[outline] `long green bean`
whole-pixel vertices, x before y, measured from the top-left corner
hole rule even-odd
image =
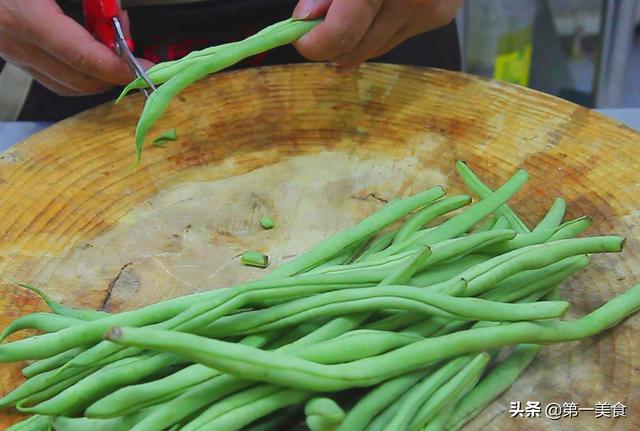
[[[83,323],[84,321],[71,317],[55,314],[43,312],[38,312],[22,316],[16,319],[0,333],[0,342],[4,341],[9,336],[19,331],[27,329],[37,330],[46,333],[51,333]]]
[[[484,352],[475,356],[463,369],[447,382],[440,387],[426,400],[422,406],[408,411],[410,415],[405,417],[406,421],[401,423],[410,422],[409,430],[414,431],[421,430],[426,424],[430,420],[444,407],[448,404],[455,405],[459,399],[471,390],[480,378],[491,358],[488,353]],[[392,427],[388,427],[389,431],[396,429]],[[417,397],[419,401],[423,400]]]
[[[481,181],[469,167],[466,162],[460,160],[455,162],[455,167],[458,173],[465,184],[472,192],[476,194],[482,199],[488,198],[494,192]],[[503,216],[508,220],[511,227],[519,233],[528,233],[529,231],[528,227],[524,224],[520,218],[516,216],[509,206],[505,203],[498,207],[494,212],[499,216]]]
[[[364,238],[377,232],[401,218],[405,215],[414,210],[422,207],[442,197],[446,193],[443,187],[439,186],[407,198],[387,204],[378,211],[354,226],[325,240],[313,247],[306,253],[290,262],[284,263],[270,273],[268,278],[276,278],[294,275],[304,271],[340,253],[343,249]]]
[[[73,308],[65,306],[62,304],[57,302],[50,297],[42,290],[27,284],[19,284],[19,286],[29,290],[37,294],[49,307],[53,312],[57,314],[82,320],[95,320],[104,317],[109,316],[109,313],[97,310]]]
[[[391,420],[385,427],[386,430],[401,430],[406,429],[420,408],[438,389],[453,378],[464,368],[471,362],[476,360],[469,356],[462,356],[452,360],[439,368],[410,390],[409,394]],[[484,363],[489,360],[485,353],[480,355]]]
[[[320,23],[320,19],[311,21],[294,21],[289,25],[260,38],[249,38],[229,49],[219,51],[208,61],[200,61],[188,67],[180,73],[173,76],[155,91],[151,93],[145,104],[136,129],[135,137],[137,153],[137,162],[140,161],[145,138],[153,125],[163,114],[172,98],[191,84],[207,75],[224,69],[246,58],[266,51],[276,47],[288,44],[298,39]]]
[[[419,211],[407,220],[402,226],[393,240],[393,243],[399,243],[409,238],[412,234],[416,232],[422,227],[436,218],[450,212],[461,208],[471,203],[471,198],[466,195],[459,195],[445,198],[435,202]]]
[[[450,357],[512,344],[527,343],[546,343],[575,340],[594,335],[611,327],[640,308],[640,285],[636,285],[583,318],[572,321],[551,321],[510,323],[494,327],[475,328],[417,342],[378,356],[337,365],[322,365],[274,352],[270,352],[193,335],[141,328],[117,328],[108,332],[107,338],[118,343],[172,352],[242,378],[315,391],[333,391],[350,387],[369,386],[414,369],[423,368],[436,361]]]

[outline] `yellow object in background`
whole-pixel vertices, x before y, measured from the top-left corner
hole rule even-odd
[[[521,30],[506,34],[500,38],[498,46],[498,54],[495,60],[494,71],[494,78],[505,81],[525,86],[528,86],[531,66],[532,46],[532,27],[528,26]]]

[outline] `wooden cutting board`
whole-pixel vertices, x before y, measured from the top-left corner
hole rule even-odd
[[[569,201],[569,216],[591,215],[595,221],[591,233],[615,233],[629,237],[623,254],[594,257],[588,270],[564,285],[562,295],[572,303],[570,317],[580,316],[640,281],[640,134],[588,109],[521,87],[451,72],[384,65],[369,65],[357,71],[341,71],[328,65],[308,64],[254,69],[215,75],[189,88],[175,100],[153,134],[176,127],[180,139],[164,148],[146,147],[140,167],[128,170],[134,158],[133,132],[143,101],[138,95],[117,106],[108,104],[63,121],[0,155],[0,325],[4,326],[18,316],[44,308],[40,300],[14,283],[36,284],[65,304],[119,311],[179,295],[227,285],[262,275],[264,271],[240,266],[237,255],[250,247],[270,253],[274,265],[303,251],[318,240],[357,221],[394,197],[407,195],[442,182],[454,193],[463,190],[452,166],[457,159],[465,159],[490,185],[497,186],[521,166],[531,173],[531,180],[512,205],[530,226],[540,219],[557,195]],[[515,385],[468,426],[469,430],[511,430],[640,429],[640,316],[634,316],[612,331],[586,341],[546,347]],[[595,418],[594,412],[582,411],[578,417],[554,421],[544,418],[510,419],[509,402],[574,402],[586,408],[598,402],[625,403],[628,418]],[[22,381],[18,365],[0,365],[0,393],[6,393]],[[278,227],[264,232],[257,223],[262,214],[274,217]],[[5,411],[0,418],[2,429],[19,417]]]

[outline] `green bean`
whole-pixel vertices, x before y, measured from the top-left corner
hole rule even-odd
[[[504,253],[531,245],[539,244],[548,241],[555,232],[555,230],[545,230],[529,233],[519,234],[511,239],[489,245],[481,249],[477,250],[478,253],[491,254],[495,255]]]
[[[6,429],[6,431],[48,431],[50,428],[50,420],[47,416],[33,415],[26,419],[13,425]]]
[[[448,260],[463,257],[476,251],[481,250],[493,244],[513,239],[516,235],[514,231],[510,230],[494,230],[490,231],[472,234],[464,237],[451,239],[442,241],[431,246],[433,254],[432,258],[428,262],[429,266],[438,264]],[[419,243],[415,243],[411,247],[420,247]]]
[[[465,184],[472,192],[476,194],[482,199],[486,199],[492,195],[493,191],[481,181],[469,167],[465,161],[460,160],[455,162],[455,167],[459,175]],[[495,210],[496,215],[503,216],[508,220],[511,227],[519,233],[528,233],[529,231],[528,227],[520,220],[506,203],[504,203]]]
[[[181,395],[166,404],[166,408],[156,410],[139,424],[133,431],[151,431],[164,429],[168,424],[177,422],[197,410],[228,394],[252,385],[251,381],[245,381],[226,375],[222,375],[204,382],[188,390]],[[319,329],[295,342],[279,349],[282,352],[290,352],[294,354],[304,354],[304,349],[337,336],[355,327],[367,317],[363,314],[349,316],[345,316],[332,320]]]
[[[305,422],[311,431],[335,431],[342,422],[346,416],[344,411],[333,399],[322,397],[317,397],[309,400],[305,405],[304,411],[306,416]]]
[[[289,344],[296,342],[301,338],[313,333],[326,325],[333,318],[319,318],[311,321],[302,323],[294,327],[284,329],[280,331],[277,331],[278,335],[266,345],[265,349],[270,350],[275,350]]]
[[[476,233],[488,231],[492,229],[496,223],[497,219],[491,216],[488,216],[484,221],[480,221],[470,232],[471,233]],[[508,224],[507,226],[502,228],[508,228]]]
[[[188,310],[184,313],[155,326],[159,328],[169,328],[182,331],[202,330],[208,323],[239,309],[252,302],[267,299],[283,299],[289,297],[304,296],[314,293],[349,287],[355,287],[359,284],[332,284],[328,282],[332,278],[337,280],[341,279],[348,280],[354,277],[339,274],[334,277],[320,276],[309,276],[304,278],[308,280],[315,280],[324,281],[324,284],[316,285],[306,285],[298,280],[298,285],[291,283],[291,287],[285,287],[285,280],[281,281],[279,287],[271,287],[269,282],[264,282],[260,290],[255,284],[252,289],[238,287],[209,302],[205,302]],[[110,359],[113,354],[118,353],[126,357],[141,353],[141,349],[130,349],[123,352],[121,347],[108,342],[103,342],[86,351],[79,355],[67,364],[66,368],[89,365],[106,358],[106,363],[112,362]]]
[[[487,262],[492,256],[477,254],[470,254],[454,260],[441,263],[437,265],[427,267],[425,270],[415,275],[409,280],[408,284],[417,287],[425,287],[430,286],[447,281],[459,275],[463,272],[481,263]]]
[[[374,311],[381,308],[402,309],[458,320],[499,320],[504,321],[544,319],[562,316],[569,305],[565,302],[552,302],[522,305],[494,302],[473,298],[460,298],[409,286],[380,286],[371,288],[348,289],[320,294],[296,300],[266,309],[235,314],[221,318],[202,329],[200,333],[215,337],[235,335],[245,335],[260,330],[271,330],[280,329],[315,317],[356,313],[362,311]]]
[[[417,232],[420,228],[438,217],[463,207],[471,203],[471,198],[466,195],[459,195],[446,198],[435,202],[419,211],[407,220],[402,226],[395,237],[392,243],[399,243],[409,238],[413,233]]]
[[[176,129],[169,129],[158,136],[152,140],[152,145],[155,147],[165,147],[168,143],[168,142],[177,140],[177,134]]]
[[[184,71],[189,67],[203,60],[207,60],[214,56],[222,50],[232,49],[243,42],[239,41],[210,47],[197,51],[193,51],[181,59],[159,63],[147,70],[147,75],[155,85],[161,84],[177,74]],[[295,19],[288,19],[267,27],[253,35],[247,38],[247,40],[256,38],[290,25]],[[117,104],[128,92],[134,89],[138,89],[147,88],[148,86],[145,80],[141,78],[137,78],[125,87],[116,101]]]
[[[50,308],[55,314],[57,314],[82,320],[94,320],[111,315],[109,313],[102,311],[87,309],[78,309],[65,306],[53,300],[41,289],[25,284],[19,284],[19,286],[27,289],[38,295]]]
[[[45,359],[39,360],[22,369],[23,376],[30,378],[47,371],[55,370],[57,368],[63,365],[83,351],[84,351],[84,347],[76,347]]]
[[[75,418],[61,417],[56,417],[52,418],[52,422],[53,428],[57,431],[120,431],[132,429],[148,412],[144,411],[135,414],[111,419],[93,419],[82,417]]]
[[[268,230],[273,229],[275,225],[275,224],[272,218],[267,216],[263,216],[260,220],[260,224],[263,229]]]
[[[361,431],[365,430],[376,415],[381,412],[405,393],[429,372],[425,370],[417,370],[391,379],[381,384],[369,392],[360,400],[356,404],[347,414],[337,431]]]
[[[409,430],[413,431],[421,429],[430,420],[444,407],[449,403],[455,405],[461,397],[472,389],[480,378],[491,358],[489,354],[484,352],[477,355],[458,373],[452,378],[437,389],[420,408],[411,410],[411,417],[407,418],[410,423]],[[389,427],[390,431],[395,428]]]
[[[588,256],[577,256],[546,266],[538,270],[531,270],[512,275],[512,271],[506,271],[502,268],[491,269],[488,265],[483,265],[487,278],[491,280],[495,287],[480,297],[497,301],[510,302],[531,293],[557,283],[567,278],[587,264]],[[367,325],[368,329],[390,330],[413,324],[419,325],[425,316],[414,313],[401,313]],[[479,276],[477,267],[460,276],[472,279]],[[540,256],[526,263],[531,267],[537,267]],[[494,262],[505,263],[499,258],[494,258]],[[549,282],[538,279],[550,277]],[[427,322],[428,327],[432,324]]]
[[[204,425],[238,408],[246,405],[260,399],[265,398],[272,394],[279,392],[282,388],[278,386],[269,384],[259,384],[259,385],[242,390],[228,396],[216,403],[212,405],[187,424],[183,429],[191,429],[193,430],[202,429]]]
[[[449,418],[446,429],[451,430],[457,430],[474,417],[488,405],[493,400],[509,388],[518,377],[534,359],[541,346],[530,344],[522,344],[517,346],[509,356],[490,371],[468,394],[464,396],[456,406],[453,413]]]
[[[246,406],[235,409],[209,422],[198,428],[192,428],[189,423],[181,429],[187,431],[193,430],[228,431],[234,431],[239,430],[258,419],[282,408],[303,402],[312,395],[310,392],[293,389],[280,389],[272,395],[257,400]]]
[[[163,321],[181,311],[186,300],[155,304],[135,311],[121,313],[71,327],[54,333],[40,335],[0,346],[0,362],[12,362],[31,359],[43,359],[75,347],[84,345],[98,341],[103,333],[110,327],[116,325],[125,325],[142,326]]]
[[[394,230],[385,233],[380,236],[375,240],[371,244],[359,257],[354,260],[354,264],[365,259],[369,256],[385,249],[392,243],[398,231]]]
[[[246,58],[295,41],[305,34],[321,22],[319,19],[311,21],[293,21],[287,26],[272,33],[266,34],[260,38],[249,38],[230,49],[221,50],[212,58],[205,61],[200,61],[191,65],[179,74],[173,76],[155,91],[151,93],[145,104],[136,129],[135,137],[137,152],[137,162],[140,162],[143,144],[146,136],[153,125],[163,114],[172,98],[191,84],[208,75],[226,68]]]
[[[535,231],[552,229],[558,227],[562,222],[566,209],[566,202],[561,198],[556,198],[552,206],[544,217],[533,230],[535,233]]]
[[[109,394],[90,405],[85,412],[87,416],[97,418],[107,418],[129,414],[143,408],[163,402],[174,398],[191,387],[221,374],[217,371],[199,364],[194,364],[161,379],[137,385],[126,386]],[[239,343],[254,347],[262,347],[275,337],[276,333],[263,333],[244,337]],[[159,362],[158,367],[165,366]]]
[[[330,364],[347,362],[366,357],[374,356],[424,339],[416,334],[405,334],[383,331],[370,330],[360,329],[351,331],[344,334],[333,339],[322,342],[315,345],[306,346],[303,351],[297,352],[296,356],[305,359],[311,360],[325,364]]]
[[[509,302],[516,300],[537,291],[553,285],[558,284],[571,276],[588,265],[590,258],[586,255],[580,255],[566,258],[558,262],[536,270],[528,270],[512,276],[500,283],[494,288],[486,292],[478,297],[494,301]]]
[[[367,237],[357,242],[346,248],[344,252],[338,255],[333,258],[326,261],[309,270],[304,273],[306,275],[322,272],[325,268],[330,267],[348,264],[349,263],[364,250],[370,239],[371,238]]]
[[[473,358],[470,356],[462,356],[448,362],[440,367],[411,389],[398,410],[385,427],[386,430],[402,430],[407,429],[410,423],[422,405],[442,386],[457,375],[460,371],[473,361],[477,362],[477,358]],[[482,356],[483,360],[488,362],[488,355],[484,353],[477,356]]]
[[[286,346],[281,346],[285,349],[294,349],[298,347],[313,345],[340,335],[358,326],[368,318],[368,313],[357,313],[359,314],[347,315],[334,318],[313,332],[302,337],[298,340],[293,342]]]
[[[292,261],[281,265],[269,274],[268,278],[275,278],[294,275],[304,271],[340,253],[343,249],[356,242],[377,232],[401,218],[408,213],[424,206],[438,199],[444,195],[445,191],[443,187],[440,186],[401,200],[387,204],[382,208],[356,225],[333,236],[312,247],[308,252]]]
[[[411,323],[402,330],[402,333],[407,333],[420,335],[424,337],[432,336],[434,334],[440,331],[444,327],[451,322],[451,320],[439,317],[430,317],[428,318],[424,318]]]
[[[198,364],[194,364],[163,378],[144,383],[122,387],[91,404],[85,411],[86,416],[92,418],[112,418],[133,413],[141,409],[149,407],[174,399],[191,388],[220,374],[220,372],[208,367]]]
[[[51,333],[83,323],[83,321],[78,319],[61,315],[43,312],[37,312],[22,316],[16,319],[0,333],[0,342],[4,341],[4,339],[16,332],[27,329],[31,329],[41,331],[45,333]]]
[[[432,250],[428,247],[421,247],[406,265],[391,272],[384,278],[380,281],[380,286],[386,286],[396,284],[405,284],[413,275],[424,267],[426,263],[432,256]]]
[[[254,251],[248,251],[243,253],[240,259],[241,263],[248,266],[260,267],[261,268],[266,268],[269,260],[267,255]]]
[[[548,241],[555,241],[565,239],[572,238],[578,235],[590,227],[592,223],[592,219],[588,217],[583,217],[574,220],[572,224],[568,222],[559,227],[559,228],[551,237]]]
[[[566,262],[546,266],[549,256],[535,250],[534,248],[521,251],[516,251],[514,255],[520,254],[524,257],[517,261],[512,261],[501,256],[487,261],[481,265],[474,266],[458,276],[469,279],[471,284],[477,289],[492,292],[499,287],[494,293],[488,293],[486,298],[503,302],[510,302],[509,298],[516,299],[540,288],[545,288],[546,284],[536,282],[537,278],[547,276],[563,269],[567,271],[567,273],[557,275],[562,279],[566,278],[588,263],[588,258],[583,256]],[[419,322],[425,317],[420,314],[412,313],[400,313],[367,325],[367,328],[385,330],[394,329]],[[516,273],[524,269],[542,267],[541,271],[535,270],[523,271],[520,275]],[[475,281],[480,275],[486,277],[479,282]],[[454,294],[455,290],[448,290],[448,294]],[[430,286],[435,290],[441,290],[436,286]],[[524,251],[533,251],[525,256]],[[492,263],[496,264],[493,268],[489,267]],[[480,266],[484,272],[480,274]],[[520,291],[523,287],[528,290]],[[523,259],[525,264],[521,266]],[[491,289],[486,289],[490,285]]]
[[[392,402],[386,409],[379,414],[372,420],[367,428],[367,431],[383,431],[388,423],[392,420],[403,404],[410,396],[410,390],[401,396],[397,399]]]
[[[524,184],[528,180],[528,175],[525,171],[520,170],[503,185],[488,197],[472,205],[465,211],[449,219],[441,224],[437,227],[419,236],[414,236],[410,239],[402,242],[390,247],[382,253],[393,254],[398,250],[402,250],[411,245],[417,243],[425,245],[432,245],[441,241],[455,237],[467,231],[474,225],[512,197]]]
[[[497,219],[495,224],[493,225],[492,230],[501,229],[505,229],[510,228],[512,227],[507,218],[503,216],[499,216]]]
[[[451,357],[512,344],[527,343],[546,343],[575,340],[591,336],[611,327],[640,308],[640,284],[615,298],[583,318],[572,321],[550,321],[510,323],[493,327],[475,328],[417,342],[378,356],[336,365],[323,365],[275,352],[268,352],[249,347],[193,335],[142,328],[117,328],[108,332],[107,338],[118,343],[151,349],[173,352],[189,359],[245,379],[263,381],[284,386],[316,391],[334,391],[352,387],[370,386],[411,370],[426,367],[433,362]]]
[[[322,273],[329,275],[348,275],[356,280],[373,282],[382,280],[392,272],[399,268],[405,267],[409,261],[415,258],[416,254],[423,250],[426,246],[414,243],[409,250],[390,256],[381,256],[373,259],[350,265],[327,268]],[[508,230],[496,230],[496,231],[477,233],[460,238],[456,238],[440,242],[431,246],[431,256],[425,261],[423,265],[416,268],[417,272],[423,270],[423,266],[434,266],[448,260],[462,257],[488,245],[515,237],[514,231]]]
[[[106,366],[93,373],[81,380],[73,386],[38,404],[26,406],[24,402],[18,404],[17,408],[23,412],[43,414],[53,416],[75,414],[80,412],[92,402],[110,393],[114,390],[127,384],[136,382],[154,372],[158,369],[183,362],[183,360],[171,354],[164,353],[160,354],[152,354],[149,360],[141,360],[135,357],[122,359]]]
[[[435,415],[426,425],[421,431],[444,431],[446,426],[447,422],[455,410],[455,405],[447,404],[438,412]]]
[[[57,370],[53,370],[41,373],[29,379],[9,393],[0,398],[0,409],[13,405],[22,400],[31,398],[39,402],[44,396],[48,397],[56,394],[67,388],[91,373],[96,370],[93,368],[88,368],[61,376],[57,375]]]
[[[158,431],[163,430],[167,427],[178,422],[204,407],[237,391],[250,386],[255,383],[247,380],[241,380],[232,376],[223,374],[212,378],[194,386],[180,395],[163,405],[154,408],[152,413],[139,422],[129,431]]]
[[[208,305],[203,303],[229,293],[232,289],[219,289],[212,291],[195,294],[147,306],[137,310],[120,313],[50,334],[46,334],[0,346],[0,362],[11,362],[30,359],[42,359],[62,352],[74,347],[84,345],[98,341],[104,332],[110,327],[118,325],[143,326],[165,321],[167,319],[176,317],[179,313],[184,312],[187,317],[207,310]],[[299,286],[307,282],[333,283],[336,278],[326,277],[307,277],[304,282],[295,278],[263,281],[263,280],[246,283],[234,287],[233,292],[244,292],[254,289],[263,289],[273,287]]]
[[[613,236],[600,236],[602,237],[581,238],[555,241],[538,245],[529,246],[518,250],[526,250],[526,252],[518,255],[500,264],[493,269],[469,280],[469,274],[477,271],[478,265],[461,276],[468,281],[465,296],[476,296],[495,286],[497,279],[502,280],[506,278],[505,274],[512,275],[523,270],[539,268],[558,261],[567,257],[590,253],[615,252],[621,251],[624,245],[624,238]],[[485,262],[484,266],[492,261]]]

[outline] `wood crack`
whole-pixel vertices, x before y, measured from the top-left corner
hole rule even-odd
[[[118,273],[109,283],[107,289],[106,294],[99,308],[102,311],[106,311],[107,305],[112,295],[113,290],[117,282],[120,278],[124,272],[133,262],[131,261],[121,267]]]

